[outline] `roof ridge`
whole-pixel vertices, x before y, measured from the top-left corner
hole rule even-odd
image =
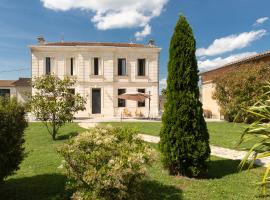
[[[258,53],[254,55],[249,56],[233,61],[223,65],[217,68],[207,71],[200,73],[200,75],[205,74],[209,72],[215,71],[223,68],[228,67],[235,64],[239,64],[245,62],[247,62],[251,60],[259,58],[263,56],[265,56],[269,54],[270,54],[270,50],[265,51],[260,53]]]

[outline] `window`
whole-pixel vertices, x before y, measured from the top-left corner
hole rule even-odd
[[[119,99],[118,97],[118,107],[125,107],[126,105],[126,101],[123,99]],[[122,94],[126,93],[126,89],[118,89],[118,96]]]
[[[99,75],[99,58],[94,58],[94,75]]]
[[[145,107],[145,101],[141,102],[138,101],[137,104],[138,107]],[[138,89],[138,92],[143,93],[145,93],[145,89]]]
[[[50,57],[46,57],[46,67],[45,72],[46,74],[50,74],[51,72],[51,58]]]
[[[8,99],[10,98],[10,89],[0,89],[0,97]]]
[[[73,76],[74,74],[74,60],[72,57],[70,60],[70,75]]]
[[[122,59],[118,59],[118,74],[119,76],[123,76],[127,75],[126,70],[126,59],[120,58]]]
[[[145,76],[145,62],[146,64],[145,60],[146,59],[138,59],[138,76]]]

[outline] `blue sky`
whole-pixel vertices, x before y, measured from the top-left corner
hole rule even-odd
[[[65,41],[87,41],[110,42],[128,42],[132,40],[141,43],[146,43],[151,38],[155,39],[158,46],[162,48],[160,67],[160,80],[164,83],[167,73],[168,49],[171,35],[180,12],[186,16],[193,29],[197,42],[197,53],[200,70],[209,70],[234,60],[270,49],[270,40],[269,35],[270,27],[269,12],[270,4],[269,0],[191,0],[76,0],[0,0],[0,79],[15,79],[19,77],[30,77],[30,68],[31,60],[28,45],[36,44],[36,36],[43,34],[47,41],[59,41],[63,34]]]

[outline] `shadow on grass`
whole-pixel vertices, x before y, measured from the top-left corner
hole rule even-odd
[[[208,173],[207,174],[203,179],[218,179],[231,174],[239,173],[239,168],[240,160],[221,159],[217,160],[214,160],[210,161]],[[245,167],[242,169],[243,171],[248,169],[249,168]],[[255,166],[254,164],[253,168],[257,168],[259,166]]]
[[[64,175],[56,174],[46,174],[40,175],[30,177],[11,179],[6,180],[0,187],[0,199],[11,200],[60,200],[69,199],[70,193],[65,190],[65,182],[66,178]]]
[[[169,185],[165,185],[158,182],[157,181],[145,180],[139,186],[138,185],[140,194],[141,194],[139,199],[144,200],[181,200],[182,198],[182,190],[173,186]]]
[[[69,133],[57,136],[56,140],[66,140],[74,137],[78,135],[80,133],[76,132],[69,132]]]

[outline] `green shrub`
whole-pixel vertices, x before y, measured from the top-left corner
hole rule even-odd
[[[243,110],[244,109],[251,106],[259,100],[258,98],[264,93],[263,85],[265,85],[265,82],[270,80],[270,65],[254,65],[254,63],[250,64],[233,70],[218,76],[213,80],[216,86],[213,94],[213,98],[217,101],[221,109],[221,112],[224,116],[225,120],[231,122],[233,121],[238,122],[242,122],[251,123],[255,121],[257,117]]]
[[[14,100],[8,101],[0,98],[0,182],[4,180],[8,176],[13,174],[15,170],[19,170],[19,165],[23,159],[24,155],[24,150],[23,146],[24,140],[23,138],[24,134],[24,130],[27,126],[27,123],[25,119],[25,110],[23,106],[19,104]]]
[[[162,117],[162,123],[163,125],[160,134],[161,139],[160,144],[162,155],[163,164],[169,171],[173,175],[198,176],[206,171],[210,153],[209,140],[209,136],[203,114],[202,104],[199,99],[198,74],[198,68],[195,54],[196,48],[196,42],[191,28],[184,16],[180,16],[175,28],[175,30],[171,40],[169,54],[168,74],[166,94],[166,101],[164,113]]]
[[[136,187],[138,183],[146,174],[146,165],[151,163],[153,156],[153,150],[143,142],[138,136],[136,130],[128,128],[124,128],[118,127],[114,128],[109,126],[103,127],[100,126],[89,130],[79,135],[63,146],[59,151],[65,160],[65,168],[67,169],[69,181],[68,182],[68,186],[76,191],[73,195],[73,199],[83,199],[87,200],[92,199],[127,199],[136,192]]]
[[[249,126],[243,133],[241,138],[240,143],[248,142],[252,142],[254,144],[247,153],[243,159],[240,164],[241,169],[248,163],[251,168],[255,160],[260,158],[264,158],[268,159],[267,162],[266,169],[261,181],[258,184],[262,187],[262,191],[265,196],[266,192],[266,189],[269,188],[270,182],[269,183],[270,175],[270,164],[269,160],[270,156],[270,83],[266,83],[268,84],[263,88],[266,92],[262,95],[258,97],[259,100],[252,106],[244,110],[244,112],[248,112],[252,116],[256,117],[257,120],[251,124]]]

